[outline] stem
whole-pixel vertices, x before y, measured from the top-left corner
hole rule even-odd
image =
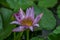
[[[29,40],[29,30],[27,30],[27,40]]]
[[[21,39],[23,32],[21,32],[17,35],[17,39],[20,40],[21,40]]]
[[[16,33],[14,31],[14,40],[16,39]]]
[[[21,40],[21,39],[23,32],[21,32],[19,38],[19,40]]]

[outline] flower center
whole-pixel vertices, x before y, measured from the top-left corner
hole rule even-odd
[[[27,19],[23,19],[21,22],[21,25],[28,26],[32,26],[33,22],[30,18],[25,18]]]

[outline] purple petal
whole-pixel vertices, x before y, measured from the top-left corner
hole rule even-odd
[[[22,9],[20,8],[19,14],[22,20],[25,16],[25,15]]]
[[[31,15],[30,15],[34,20],[34,8],[32,7],[31,11]]]
[[[42,18],[43,14],[42,12],[41,14],[36,17],[33,23],[34,24],[35,24]]]
[[[15,13],[14,15],[17,21],[20,21],[20,17],[18,13]]]
[[[32,32],[33,30],[33,26],[30,26],[29,28]]]
[[[19,24],[19,25],[21,24],[17,21],[14,21],[9,24]]]
[[[26,10],[26,17],[30,17],[34,19],[34,8],[33,7]]]
[[[34,24],[33,26],[39,27],[39,24]]]
[[[26,10],[26,17],[29,17],[31,9],[32,8],[30,8]]]
[[[19,32],[24,31],[24,26],[20,26],[12,30],[14,32]]]

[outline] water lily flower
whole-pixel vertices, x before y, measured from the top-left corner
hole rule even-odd
[[[15,21],[11,22],[11,24],[18,24],[20,26],[15,28],[14,27],[13,32],[19,32],[23,31],[27,29],[30,29],[32,32],[34,27],[39,27],[38,21],[40,20],[43,15],[43,13],[39,14],[35,19],[34,16],[34,8],[33,7],[31,8],[27,8],[26,13],[26,15],[21,8],[20,8],[19,12],[14,14],[14,15],[16,19]]]

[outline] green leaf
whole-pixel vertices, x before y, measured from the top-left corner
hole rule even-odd
[[[1,8],[0,12],[1,12],[3,19],[5,24],[8,24],[9,23],[11,19],[10,18],[12,15],[12,11],[8,9],[4,8]]]
[[[11,33],[13,28],[14,28],[14,26],[9,24],[10,25],[5,26],[8,27],[0,33],[0,39],[4,39],[8,37]]]
[[[9,8],[9,6],[7,2],[5,1],[7,0],[0,0],[0,4],[5,7]]]
[[[34,37],[30,40],[45,40],[43,38],[35,37]]]
[[[39,7],[50,8],[48,7],[53,7],[57,2],[57,0],[39,0],[38,5]]]
[[[57,9],[57,13],[59,18],[60,18],[60,4]]]
[[[60,34],[55,34],[53,33],[48,36],[48,40],[60,40]]]
[[[0,39],[4,39],[10,35],[12,31],[12,30],[14,27],[15,26],[10,24],[11,20],[11,17],[13,12],[10,10],[5,8],[1,8],[0,11],[2,15],[3,19],[3,26],[4,28],[2,32],[0,32]]]
[[[14,9],[15,10],[20,9],[18,8],[26,9],[28,7],[33,5],[33,1],[29,0],[7,0],[7,1],[10,6],[10,8]]]
[[[42,8],[40,7],[41,8],[36,7],[34,8],[35,10],[35,15],[37,15],[37,16],[42,13],[43,13],[43,15],[39,23],[40,24],[40,28],[48,30],[50,30],[54,28],[56,24],[56,20],[53,15],[51,11],[47,9]]]
[[[51,40],[60,40],[60,26],[58,26],[50,35],[49,33],[48,39]]]
[[[1,14],[0,16],[0,30],[4,29],[3,28],[2,19]]]
[[[58,34],[60,33],[60,26],[58,26],[53,32],[53,33]]]

